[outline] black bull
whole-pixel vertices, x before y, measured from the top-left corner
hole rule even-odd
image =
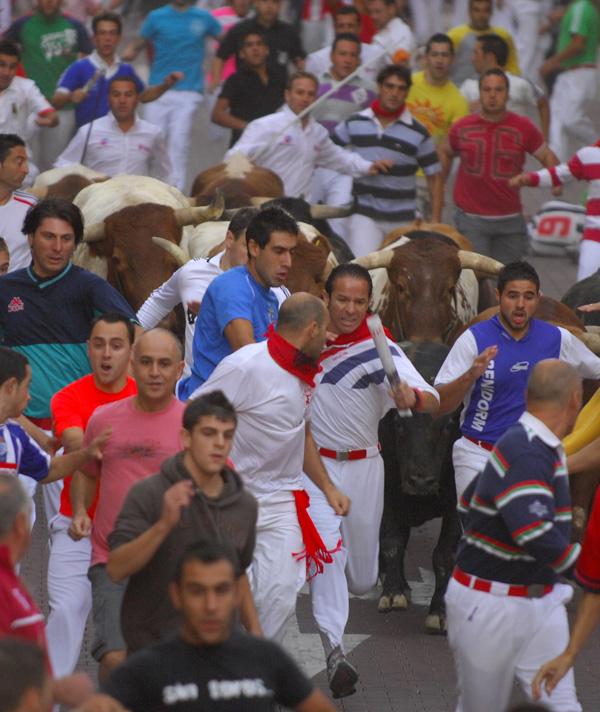
[[[380,423],[379,434],[385,471],[384,509],[380,534],[380,568],[383,580],[383,590],[378,609],[383,612],[406,608],[410,599],[410,588],[404,572],[404,558],[412,527],[416,527],[433,518],[442,517],[442,526],[432,557],[435,580],[435,589],[425,624],[427,632],[445,633],[445,612],[443,596],[453,567],[454,557],[461,531],[456,508],[456,493],[452,460],[452,444],[460,436],[456,414],[434,419],[426,414],[414,414],[412,418],[401,417],[392,409]],[[427,382],[432,383],[449,350],[448,346],[430,342],[420,342],[415,344],[406,343],[402,345],[408,357]]]

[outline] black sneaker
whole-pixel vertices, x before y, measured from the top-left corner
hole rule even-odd
[[[358,674],[356,670],[348,661],[340,647],[338,645],[331,653],[327,659],[327,671],[329,686],[334,699],[350,696],[356,692],[355,686],[358,679]]]

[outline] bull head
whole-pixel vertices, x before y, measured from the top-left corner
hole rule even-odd
[[[218,219],[224,211],[224,199],[221,193],[218,193],[210,205],[202,207],[192,207],[188,208],[174,209],[175,218],[178,226],[196,225],[209,220]],[[82,240],[87,243],[97,242],[103,240],[105,236],[105,221],[86,226]]]
[[[503,267],[503,264],[493,259],[474,252],[470,252],[458,249],[457,253],[462,269],[470,269],[478,272],[486,276],[496,276]],[[355,259],[353,262],[362,266],[369,270],[389,267],[395,253],[394,249],[383,249]]]

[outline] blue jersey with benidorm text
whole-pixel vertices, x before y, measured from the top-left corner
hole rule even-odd
[[[487,369],[476,382],[472,390],[469,403],[465,408],[462,429],[463,435],[494,444],[506,430],[517,421],[525,410],[525,393],[530,372],[539,361],[550,358],[558,358],[561,350],[561,332],[557,327],[536,319],[531,320],[527,334],[521,340],[516,340],[505,330],[498,316],[469,327],[476,341],[478,354],[490,346],[498,345],[498,355],[490,362]]]

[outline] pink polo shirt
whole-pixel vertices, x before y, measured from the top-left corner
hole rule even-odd
[[[96,408],[86,428],[84,441],[86,446],[107,427],[112,427],[112,434],[103,453],[102,461],[92,463],[86,467],[86,473],[100,478],[100,491],[92,531],[92,565],[107,563],[109,550],[107,540],[130,487],[138,481],[158,472],[163,461],[181,450],[180,432],[182,427],[182,416],[185,405],[174,397],[167,408],[158,412],[143,412],[134,407],[135,395],[122,400]]]

